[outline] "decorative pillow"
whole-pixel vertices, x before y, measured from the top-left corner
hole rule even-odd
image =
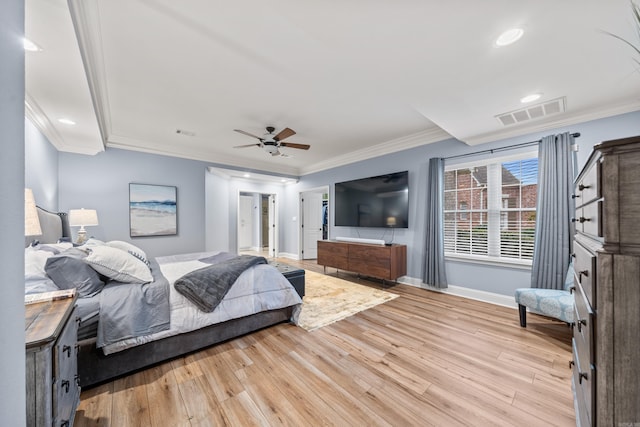
[[[134,245],[124,241],[114,240],[116,241],[110,241],[106,243],[106,245],[115,248],[120,249],[130,254],[144,262],[149,268],[150,264],[144,251]]]
[[[58,288],[65,289],[76,288],[80,297],[87,297],[95,295],[102,290],[104,283],[100,278],[98,274],[93,268],[83,261],[86,256],[85,252],[75,248],[71,248],[58,255],[54,255],[48,258],[46,262],[45,269],[47,275],[51,278]]]
[[[25,280],[40,279],[48,279],[45,270],[45,265],[48,258],[52,256],[60,253],[72,247],[72,243],[43,244],[38,243],[36,244],[25,248]]]
[[[87,239],[81,246],[88,247],[105,245],[105,242],[102,241],[98,239],[91,237]]]
[[[125,251],[105,245],[101,246],[94,246],[84,249],[90,252],[84,260],[87,263],[99,273],[119,282],[140,284],[152,282],[153,278],[149,268],[144,262]]]
[[[25,280],[34,279],[46,279],[45,265],[48,258],[54,255],[54,252],[39,250],[35,247],[30,246],[25,249]]]

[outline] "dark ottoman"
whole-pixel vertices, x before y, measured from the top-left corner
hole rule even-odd
[[[269,261],[269,264],[277,268],[289,281],[294,287],[296,291],[302,299],[305,294],[305,270],[275,261]]]

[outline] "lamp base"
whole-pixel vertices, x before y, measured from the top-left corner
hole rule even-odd
[[[86,232],[86,231],[81,229],[78,232],[76,243],[80,245],[85,243],[87,239]]]

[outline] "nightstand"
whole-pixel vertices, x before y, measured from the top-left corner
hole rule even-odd
[[[74,316],[76,296],[30,304],[25,306],[26,364],[26,410],[27,426],[42,426],[71,427],[80,398],[80,390],[77,373],[77,339],[78,319]]]

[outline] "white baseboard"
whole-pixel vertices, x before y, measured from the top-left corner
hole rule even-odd
[[[286,258],[294,260],[298,260],[300,259],[298,255],[296,254],[281,252],[279,254],[278,252],[278,257],[282,258]]]
[[[421,279],[404,276],[397,281],[400,283],[427,290],[439,292],[490,303],[516,309],[517,305],[513,296],[509,296],[485,291],[468,288],[459,286],[451,285],[444,289],[434,288],[423,283]]]

